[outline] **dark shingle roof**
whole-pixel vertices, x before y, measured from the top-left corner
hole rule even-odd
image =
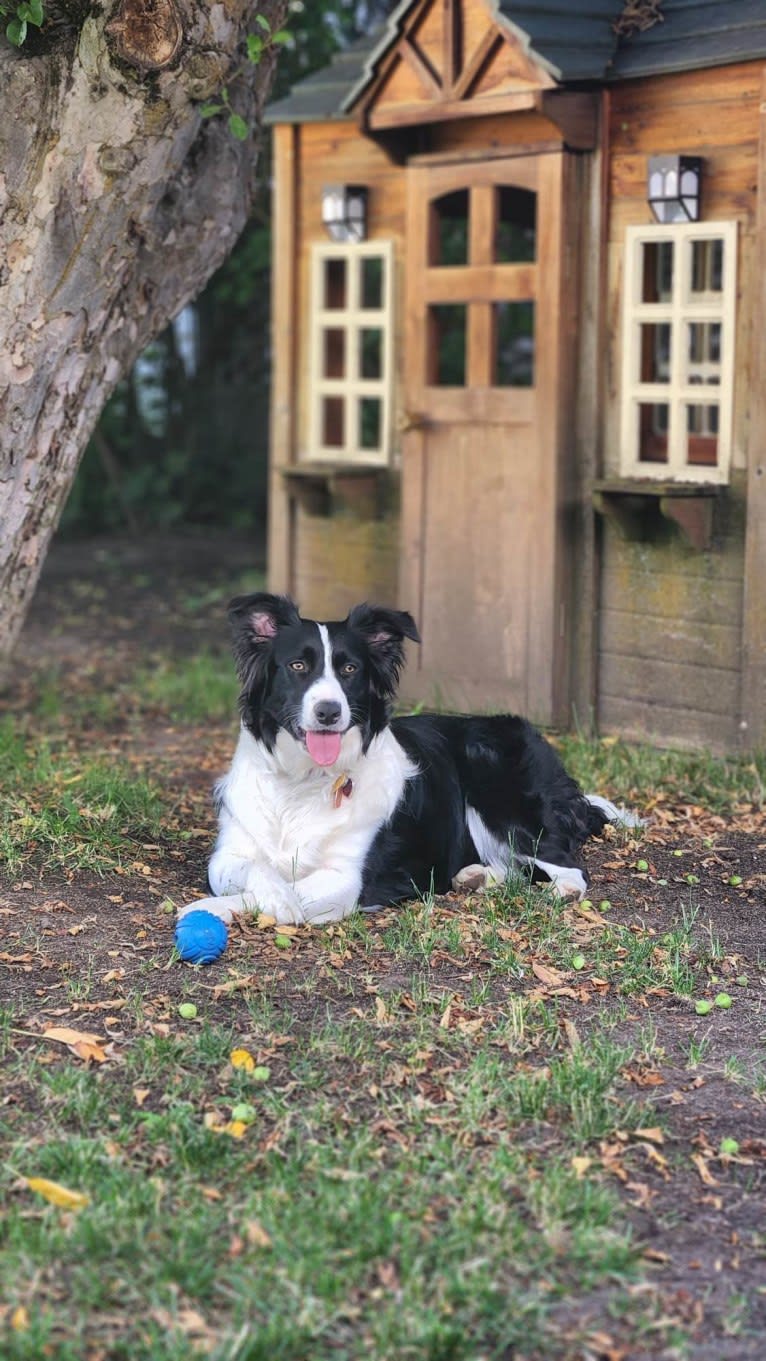
[[[622,0],[582,0],[575,6],[571,0],[489,0],[501,26],[518,38],[532,59],[538,61],[559,83],[617,81],[634,77],[709,67],[766,57],[766,0],[662,0],[661,20],[642,32],[618,39],[612,26],[623,10]],[[351,106],[372,77],[378,63],[396,39],[404,16],[415,0],[402,0],[384,26],[335,56],[330,65],[296,85],[290,95],[266,109],[267,123],[332,120],[348,117]]]

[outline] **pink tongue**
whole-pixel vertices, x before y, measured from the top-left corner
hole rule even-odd
[[[340,753],[342,734],[337,732],[326,732],[306,731],[306,743],[309,754],[316,763],[321,766],[329,766],[336,761]]]

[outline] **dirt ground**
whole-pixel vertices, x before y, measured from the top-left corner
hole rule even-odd
[[[693,1361],[741,1361],[763,1357],[766,1310],[764,1199],[766,1184],[766,1032],[763,1009],[766,980],[766,820],[762,812],[744,805],[732,819],[662,801],[655,805],[639,852],[610,839],[591,844],[587,857],[593,903],[608,899],[610,918],[656,937],[659,946],[693,896],[698,912],[693,935],[709,964],[710,996],[725,989],[736,1004],[700,1017],[691,999],[666,987],[628,998],[626,1025],[640,1023],[654,1032],[650,1059],[623,1072],[622,1083],[653,1106],[665,1129],[664,1141],[629,1160],[613,1149],[614,1179],[651,1267],[659,1310],[685,1332]],[[115,1038],[123,1033],[118,1004],[136,976],[154,998],[157,1019],[170,1012],[172,980],[165,968],[144,969],[145,961],[171,955],[172,919],[166,901],[188,901],[204,892],[205,866],[214,824],[208,791],[231,752],[234,724],[195,726],[150,716],[139,725],[119,722],[87,732],[88,747],[120,754],[152,774],[169,792],[178,825],[188,825],[189,841],[160,836],[118,875],[23,872],[2,890],[0,981],[4,997],[20,1005],[20,1027],[33,1031],[64,1012],[72,1025],[98,1022]],[[199,648],[227,646],[221,592],[259,565],[260,551],[246,540],[207,535],[57,546],[51,554],[18,654],[16,676],[5,705],[16,712],[33,700],[42,669],[66,690],[105,688],[161,652],[193,655]],[[248,925],[233,929],[228,952],[204,974],[209,987],[252,974],[255,943],[260,987],[270,991],[279,1009],[306,1018],[352,1010],[367,988],[372,967],[379,991],[407,989],[411,967],[382,952],[373,961],[351,941],[331,968],[318,932],[296,935],[288,965],[277,945]],[[546,986],[581,1032],[615,994],[596,977]],[[459,996],[483,969],[482,948],[458,961],[439,951],[428,961],[434,986]],[[85,967],[94,981],[86,1002],[64,1004],[65,983]],[[237,1014],[235,987],[211,993],[222,1020]],[[498,980],[491,985],[486,1006],[500,1005],[509,983]],[[735,1157],[719,1157],[720,1140],[735,1137],[740,1148]],[[590,1355],[623,1358],[629,1354],[605,1343]],[[438,905],[446,915],[465,906],[452,894]],[[374,919],[376,931],[392,916],[390,910]],[[647,1349],[630,1360],[666,1355]],[[697,1063],[689,1061],[696,1043],[704,1052]],[[36,945],[30,943],[28,927],[34,921]],[[195,600],[193,612],[178,604]],[[637,870],[637,853],[648,867]]]

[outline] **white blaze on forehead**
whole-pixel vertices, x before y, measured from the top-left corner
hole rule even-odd
[[[340,715],[336,726],[338,731],[343,731],[350,725],[350,711],[346,697],[333,668],[332,655],[332,646],[327,625],[317,624],[323,651],[323,668],[322,675],[310,685],[304,696],[301,711],[301,726],[306,730],[314,729],[320,726],[315,714],[316,705],[325,701],[337,702],[340,706]]]

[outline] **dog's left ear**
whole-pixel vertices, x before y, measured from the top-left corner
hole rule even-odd
[[[346,621],[350,628],[362,634],[369,648],[380,693],[388,697],[393,696],[404,661],[403,639],[407,638],[415,642],[421,641],[415,621],[409,612],[393,610],[364,603],[353,608]]]

